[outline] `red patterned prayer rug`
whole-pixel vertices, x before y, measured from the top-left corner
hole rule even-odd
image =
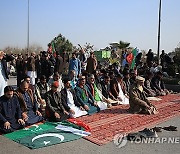
[[[151,127],[164,121],[166,121],[171,118],[180,115],[180,94],[171,94],[171,95],[160,97],[163,100],[157,101],[151,101],[157,108],[159,112],[158,114],[154,115],[131,114],[128,111],[129,105],[123,105],[115,106],[110,109],[105,110],[93,115],[89,116],[84,116],[77,119],[81,120],[91,127],[91,135],[84,138],[96,144],[101,145],[105,144],[113,140],[113,138],[117,133],[126,134],[142,130],[145,128]]]

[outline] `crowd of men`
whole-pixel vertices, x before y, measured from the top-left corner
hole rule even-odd
[[[155,106],[151,104],[147,97],[162,96],[166,95],[170,92],[165,87],[162,79],[163,75],[162,71],[158,69],[153,63],[153,54],[151,50],[148,51],[146,63],[142,63],[140,55],[136,60],[136,66],[130,70],[130,66],[127,62],[122,68],[117,62],[102,69],[97,60],[93,52],[92,51],[87,59],[84,50],[77,52],[73,52],[70,59],[69,56],[65,51],[55,56],[51,53],[44,51],[37,55],[33,53],[29,56],[24,57],[20,53],[16,58],[11,55],[7,55],[2,51],[0,51],[0,78],[1,82],[0,87],[0,131],[3,133],[7,133],[41,121],[46,120],[57,122],[65,120],[69,118],[76,118],[84,115],[91,114],[110,108],[114,105],[130,105],[129,110],[130,113],[149,114],[155,114],[158,112]],[[12,60],[15,59],[15,63],[17,75],[17,88],[13,89],[11,86],[7,86],[7,82],[8,77],[7,70],[7,62]]]

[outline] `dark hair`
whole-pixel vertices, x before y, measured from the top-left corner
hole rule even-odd
[[[94,53],[95,52],[90,52],[90,55],[93,55]]]
[[[67,77],[63,79],[63,83],[65,84],[69,81],[71,80],[69,79],[71,78]]]
[[[110,77],[106,75],[105,74],[104,79],[109,79]]]
[[[4,89],[4,93],[6,93],[10,91],[14,91],[13,87],[11,86],[6,86]]]
[[[20,86],[22,86],[26,84],[28,84],[28,82],[26,81],[22,81],[20,84]]]
[[[40,78],[40,80],[45,80],[46,78],[45,74],[44,76],[43,74]]]
[[[53,76],[59,76],[61,75],[57,72],[55,72]]]
[[[24,80],[28,78],[30,78],[30,76],[26,75],[25,74]]]
[[[115,76],[118,78],[121,78],[122,80],[123,76],[123,75],[119,73]]]

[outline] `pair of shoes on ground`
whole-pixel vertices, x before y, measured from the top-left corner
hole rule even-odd
[[[155,131],[152,129],[145,128],[144,130],[134,133],[132,133],[128,134],[127,139],[131,141],[132,140],[142,140],[144,138],[157,138],[158,136],[156,132],[157,131]]]
[[[170,126],[166,127],[155,127],[151,129],[145,128],[144,130],[134,133],[132,133],[128,134],[127,139],[131,141],[132,140],[142,140],[144,138],[156,138],[158,137],[157,132],[162,132],[162,129],[169,131],[177,131],[177,127],[173,126]]]
[[[167,127],[157,127],[151,128],[155,131],[158,132],[162,132],[162,128],[163,129],[167,131],[177,131],[177,127],[171,125]]]

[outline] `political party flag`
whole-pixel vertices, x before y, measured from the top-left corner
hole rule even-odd
[[[56,57],[56,54],[55,45],[54,41],[51,43],[53,56]]]
[[[49,52],[47,53],[54,54],[52,55],[56,57],[56,55],[55,44],[53,40],[50,44],[49,42],[49,46],[47,51]]]
[[[138,53],[138,49],[136,48],[134,49],[133,49],[131,53],[126,57],[127,62],[130,64],[130,68],[133,69],[135,65],[135,60],[136,56]]]
[[[133,60],[133,56],[132,51],[128,56],[127,54],[126,61],[130,64],[131,64]]]
[[[74,128],[78,129],[79,128],[83,130],[83,129],[78,126],[74,125],[76,124],[72,124],[69,122],[62,122],[56,123],[46,122],[46,123],[38,125],[32,125],[31,127],[20,130],[7,134],[3,135],[6,137],[18,143],[28,147],[31,149],[35,149],[53,145],[70,141],[78,139],[82,137],[83,136],[73,134],[73,133],[63,131],[55,128],[57,126],[60,124],[66,126],[71,127],[69,128]]]
[[[132,52],[133,56],[133,61],[132,59],[131,67],[129,68],[134,69],[136,56],[138,53],[138,51],[136,47]]]

